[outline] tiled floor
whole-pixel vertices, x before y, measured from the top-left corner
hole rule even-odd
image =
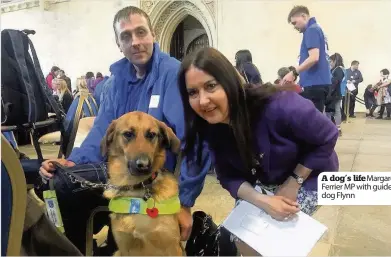
[[[311,256],[382,256],[391,255],[391,206],[322,206],[313,216],[328,227],[328,231],[321,239],[312,251]],[[341,171],[391,171],[391,121],[383,120],[367,120],[363,118],[350,119],[350,123],[343,124],[343,135],[338,141],[336,149],[339,157]],[[208,176],[202,194],[198,199],[194,210],[203,210],[212,215],[216,222],[222,222],[234,205],[234,201],[225,190],[221,188],[214,176]],[[57,147],[49,146],[42,146],[46,158],[57,155]],[[30,147],[21,147],[21,151],[33,156],[34,151]]]

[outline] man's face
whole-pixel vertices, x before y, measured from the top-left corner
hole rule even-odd
[[[145,65],[150,59],[153,53],[154,33],[150,29],[148,25],[147,19],[141,15],[137,14],[133,14],[129,16],[129,19],[119,21],[116,25],[117,37],[117,42],[119,47],[121,51],[130,62],[135,65]]]
[[[380,76],[382,80],[384,80],[388,79],[389,75],[386,75],[382,73],[384,72],[380,72]]]
[[[356,64],[352,65],[352,70],[358,70],[359,66],[359,64]]]
[[[307,25],[308,19],[305,14],[298,14],[291,17],[291,23],[297,31],[302,32],[300,33],[304,32]]]

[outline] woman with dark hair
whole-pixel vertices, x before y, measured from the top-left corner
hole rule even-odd
[[[324,115],[316,109],[312,102],[291,91],[282,91],[270,84],[259,86],[242,84],[238,74],[227,58],[214,48],[204,48],[191,55],[187,56],[182,63],[178,77],[179,90],[183,101],[186,125],[185,145],[183,155],[190,162],[201,162],[201,148],[196,146],[206,143],[209,147],[215,169],[220,183],[235,199],[242,199],[263,209],[275,219],[284,220],[301,210],[310,215],[315,211],[317,204],[317,176],[324,171],[338,171],[338,159],[334,149],[338,136],[338,131],[332,122]],[[256,184],[276,194],[273,196],[262,195],[253,188]]]
[[[256,84],[262,84],[262,81],[261,76],[258,69],[252,62],[252,56],[250,51],[248,50],[241,50],[236,53],[235,58],[236,64],[236,68],[243,77],[247,83]]]
[[[334,120],[339,132],[340,137],[342,134],[341,126],[342,116],[342,98],[345,94],[346,88],[346,84],[343,82],[345,78],[345,70],[342,56],[338,52],[330,56],[330,63],[332,78],[332,84],[330,88],[326,103],[326,113],[329,118],[334,117]],[[332,110],[328,113],[327,110]]]

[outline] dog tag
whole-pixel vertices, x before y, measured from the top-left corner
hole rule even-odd
[[[61,215],[56,195],[56,192],[53,190],[48,190],[43,192],[43,195],[46,206],[47,213],[49,218],[54,225],[63,233],[65,232]]]
[[[154,208],[147,208],[146,211],[147,215],[152,218],[156,218],[158,216],[159,212],[157,208],[153,207]]]
[[[141,204],[139,199],[131,199],[130,204],[130,208],[129,213],[133,214],[137,214],[141,212],[140,211]]]

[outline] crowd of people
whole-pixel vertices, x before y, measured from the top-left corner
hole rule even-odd
[[[322,29],[316,21],[315,17],[311,17],[308,8],[304,6],[296,6],[289,15],[288,22],[294,25],[295,29],[304,34],[300,51],[299,60],[299,66],[281,67],[277,72],[278,78],[274,81],[274,85],[284,90],[292,90],[311,100],[320,112],[324,112],[334,122],[338,129],[340,135],[342,135],[341,122],[346,120],[346,114],[351,118],[356,118],[355,113],[356,101],[366,105],[367,112],[366,117],[371,118],[382,119],[386,109],[388,113],[384,119],[390,120],[391,110],[391,81],[388,68],[380,70],[380,79],[376,83],[368,85],[365,91],[363,102],[357,97],[359,90],[359,84],[363,82],[363,77],[359,67],[360,62],[356,60],[352,61],[349,68],[345,68],[343,57],[340,53],[335,53],[329,56],[327,39]],[[242,50],[236,53],[236,67],[242,76],[245,78],[246,82],[255,84],[262,83],[261,77],[257,68],[252,62],[251,54],[249,50]],[[379,108],[378,117],[373,114],[377,108]],[[299,84],[295,83],[300,76]]]
[[[97,72],[95,77],[94,72],[87,72],[86,75],[81,76],[76,79],[76,86],[74,90],[72,90],[72,86],[71,79],[65,75],[65,71],[56,66],[52,66],[50,73],[46,76],[46,81],[49,88],[52,92],[54,96],[58,99],[66,114],[70,107],[75,96],[80,92],[87,92],[93,95],[97,102],[100,102],[100,97],[101,91],[100,87],[103,86],[103,82],[109,77],[104,77],[101,72]]]
[[[111,122],[126,113],[133,111],[145,112],[166,123],[182,141],[184,145],[180,167],[179,196],[182,206],[178,217],[181,228],[181,239],[188,240],[192,229],[191,209],[202,190],[206,174],[214,167],[221,185],[237,200],[243,199],[263,209],[274,218],[283,221],[288,219],[300,210],[310,215],[317,209],[317,176],[324,171],[339,171],[338,157],[334,149],[337,141],[342,115],[340,108],[343,96],[347,94],[343,82],[357,84],[361,80],[356,76],[358,68],[352,67],[352,78],[344,67],[341,55],[337,53],[329,57],[327,51],[327,41],[315,18],[310,16],[308,8],[301,6],[294,7],[288,17],[288,22],[303,34],[299,65],[279,68],[276,84],[263,83],[259,69],[253,64],[250,51],[242,50],[237,53],[235,66],[219,51],[208,46],[186,56],[182,63],[162,52],[155,40],[149,16],[139,8],[131,6],[121,10],[115,15],[113,24],[117,45],[125,57],[111,65],[112,81],[116,86],[102,92],[99,112],[92,128],[82,145],[74,149],[68,159],[55,159],[66,167],[107,161],[100,151],[100,142]],[[65,229],[71,241],[84,253],[86,224],[91,211],[99,205],[108,204],[100,196],[91,194],[71,200],[77,210],[63,212]],[[104,80],[99,76],[95,79],[91,72],[79,81],[91,94]],[[44,182],[53,177],[54,167],[50,159],[42,163],[40,173]],[[174,153],[168,153],[165,167],[173,172],[177,163]],[[385,79],[367,91],[386,95]],[[269,196],[261,194],[253,188],[257,184],[276,194]],[[107,218],[94,220],[95,226],[106,225]],[[59,75],[52,69],[49,79],[53,80]],[[390,74],[383,70],[383,76]],[[84,176],[81,169],[78,176]],[[372,98],[372,109],[375,103]]]

